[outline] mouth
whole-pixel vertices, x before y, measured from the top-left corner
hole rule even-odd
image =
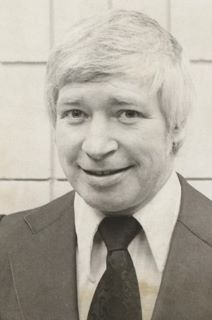
[[[85,173],[89,175],[98,177],[111,176],[128,170],[134,166],[129,166],[127,167],[126,167],[118,169],[99,170],[86,170],[81,168]]]

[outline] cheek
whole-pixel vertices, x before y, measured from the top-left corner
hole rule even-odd
[[[139,140],[137,139],[132,146],[131,150],[131,154],[136,161],[141,166],[146,168],[150,168],[154,166],[160,166],[161,162],[167,162],[171,154],[172,144],[170,138],[165,136],[160,134],[161,135],[150,135],[145,138]]]
[[[81,135],[79,130],[74,130],[70,127],[66,125],[61,124],[58,124],[55,135],[56,139],[56,144],[60,149],[64,148],[71,148],[78,144],[80,144],[79,143],[81,139]]]
[[[72,161],[77,155],[79,151],[79,139],[77,139],[77,135],[74,134],[69,131],[64,129],[65,128],[58,128],[56,131],[55,139],[59,157],[61,162],[64,163],[62,162]]]
[[[169,134],[164,126],[159,126],[159,127],[155,129],[150,137],[149,141],[149,145],[152,150],[155,149],[155,151],[163,156],[163,155],[165,156],[169,153],[170,149],[171,144],[172,146],[171,138],[170,134]]]

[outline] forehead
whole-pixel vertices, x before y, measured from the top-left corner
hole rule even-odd
[[[58,103],[66,102],[66,100],[72,101],[81,99],[85,100],[89,100],[93,97],[99,100],[106,100],[114,98],[118,100],[133,100],[137,101],[144,100],[148,99],[152,95],[149,84],[144,84],[140,79],[135,77],[127,77],[123,75],[122,77],[112,77],[108,79],[104,79],[96,81],[80,82],[72,82],[65,85],[60,89],[58,99]]]

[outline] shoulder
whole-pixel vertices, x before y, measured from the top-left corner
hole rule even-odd
[[[54,220],[58,219],[68,207],[73,206],[74,198],[74,192],[72,191],[42,206],[28,210],[20,212],[18,212],[3,216],[0,223],[0,252],[7,251],[13,246],[19,245],[25,241],[27,241],[27,237],[33,232],[33,222],[35,222],[35,226],[39,224],[41,226],[50,223]]]
[[[181,201],[180,211],[178,220],[194,234],[200,239],[212,246],[212,201],[205,196],[194,188],[182,177],[178,174],[181,185],[182,192]]]

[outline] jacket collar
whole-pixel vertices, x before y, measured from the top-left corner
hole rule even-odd
[[[210,266],[212,261],[211,238],[211,233],[210,229],[212,224],[212,219],[211,214],[212,208],[211,201],[194,189],[179,175],[179,179],[182,187],[182,193],[181,206],[178,219],[172,237],[169,253],[165,267],[161,284],[152,318],[152,320],[173,320],[190,319],[194,320],[205,319],[210,319],[212,316],[212,309],[208,293],[210,290],[212,278],[212,272]]]
[[[69,211],[74,223],[74,211],[73,207],[74,197],[74,192],[72,191],[53,201],[49,203],[44,206],[31,210],[24,218],[25,221],[28,225],[31,230],[34,234],[39,232],[54,223],[61,217]]]
[[[16,293],[16,297],[24,319],[49,319],[78,320],[77,294],[76,277],[76,237],[74,223],[74,214],[73,203],[74,193],[70,193],[39,209],[34,210],[26,215],[24,219],[31,231],[23,235],[25,238],[21,248],[20,246],[10,253],[10,259],[11,271],[13,275],[13,282]]]

